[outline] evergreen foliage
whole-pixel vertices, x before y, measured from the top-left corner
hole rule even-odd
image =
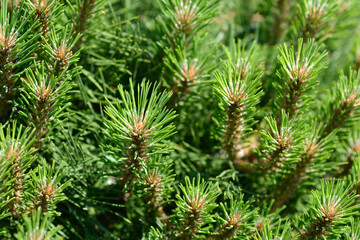
[[[0,239],[274,239],[360,239],[360,131],[359,127],[360,113],[360,9],[358,0],[155,0],[0,0]]]

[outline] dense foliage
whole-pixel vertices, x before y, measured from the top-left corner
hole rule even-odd
[[[0,0],[0,238],[5,239],[303,239],[360,239],[360,73],[360,5],[358,0],[121,0]]]

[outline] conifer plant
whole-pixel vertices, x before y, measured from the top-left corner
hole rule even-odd
[[[172,239],[176,240],[223,239],[275,240],[360,239],[360,27],[360,6],[358,0],[134,0],[0,0],[0,239],[39,239]]]

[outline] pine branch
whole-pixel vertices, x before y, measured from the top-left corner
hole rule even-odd
[[[186,42],[191,42],[193,36],[197,33],[208,26],[215,14],[217,6],[216,1],[212,0],[208,1],[194,0],[195,1],[185,0],[160,0],[160,5],[163,16],[158,19],[160,25],[165,33],[166,39],[163,41],[170,47],[174,47],[182,38],[186,38]]]
[[[251,67],[251,63],[241,63],[241,58],[239,64],[235,66],[231,62],[226,62],[222,71],[214,74],[217,83],[214,87],[215,94],[219,102],[218,124],[220,128],[220,136],[223,140],[224,148],[226,151],[230,160],[234,163],[239,159],[238,154],[240,151],[246,138],[252,131],[251,127],[254,123],[253,117],[255,113],[255,106],[259,103],[259,99],[261,94],[260,87],[260,75],[256,73],[255,69]]]
[[[217,221],[223,223],[218,228],[214,230],[214,232],[211,237],[213,239],[231,239],[243,237],[246,237],[248,232],[253,231],[254,222],[254,218],[256,214],[256,210],[250,210],[251,207],[249,202],[244,203],[242,195],[237,201],[230,197],[230,205],[219,203],[225,215],[225,219],[220,217]]]
[[[264,130],[261,132],[262,138],[262,143],[263,148],[261,152],[262,159],[258,166],[262,172],[273,173],[285,171],[285,172],[292,168],[294,163],[299,162],[299,153],[302,152],[303,146],[302,142],[305,136],[301,129],[303,122],[296,122],[289,120],[289,116],[287,115],[283,109],[281,116],[280,126],[278,127],[275,119],[266,117],[265,120],[270,128],[268,132]],[[270,175],[274,178],[275,175]]]
[[[79,51],[75,52],[73,50],[77,41],[78,41],[81,35],[76,35],[76,37],[73,37],[73,30],[72,26],[66,25],[60,33],[56,33],[53,28],[49,33],[49,39],[43,45],[47,61],[47,67],[51,73],[48,75],[52,75],[56,77],[62,76],[59,82],[63,82],[66,78],[73,79],[79,73],[80,67],[74,67],[78,60]]]
[[[271,209],[273,211],[280,208],[285,203],[296,196],[300,195],[299,191],[307,185],[314,185],[317,178],[322,178],[329,169],[327,162],[331,155],[333,148],[334,137],[331,135],[324,139],[319,140],[319,132],[320,128],[315,124],[312,124],[311,135],[305,139],[304,151],[300,155],[300,160],[294,164],[294,167],[277,181],[274,192],[275,194],[274,199],[275,201]]]
[[[195,177],[191,182],[187,176],[185,179],[185,186],[180,184],[180,188],[183,193],[184,197],[177,196],[176,203],[177,207],[174,211],[174,217],[173,221],[174,227],[173,231],[177,234],[177,239],[197,239],[197,235],[207,233],[205,226],[213,221],[213,216],[211,213],[213,209],[217,207],[217,204],[214,202],[219,194],[217,190],[217,186],[213,184],[207,183],[200,179],[199,174],[195,181]]]
[[[142,183],[142,187],[140,189],[141,192],[147,205],[147,211],[150,217],[159,217],[165,224],[168,221],[167,216],[162,207],[170,200],[170,195],[173,190],[171,185],[174,180],[174,175],[171,169],[172,165],[172,160],[162,156],[158,156],[153,158],[148,162],[142,166],[143,170],[138,177]]]
[[[17,217],[21,215],[23,210],[24,205],[23,204],[25,180],[28,168],[34,160],[31,154],[35,151],[31,147],[34,141],[32,138],[32,134],[27,127],[23,132],[23,128],[21,125],[17,127],[16,123],[12,126],[8,126],[5,133],[4,131],[5,127],[1,126],[0,135],[1,146],[0,159],[1,174],[2,178],[0,180],[0,192],[6,194],[0,194],[0,196],[7,204],[0,209],[0,214],[8,211],[12,216]]]
[[[57,6],[55,1],[51,0],[35,0],[29,4],[30,8],[33,10],[34,14],[34,20],[38,20],[40,24],[35,31],[39,31],[43,37],[45,41],[47,40],[47,36],[50,29],[52,25],[52,22],[55,17],[58,13],[59,7]],[[42,41],[41,38],[40,41]]]
[[[236,66],[236,70],[237,74],[240,74],[240,79],[244,79],[249,72],[250,76],[254,71],[254,76],[252,77],[258,76],[262,76],[263,72],[265,68],[264,57],[264,50],[255,40],[249,41],[241,40],[237,40],[237,42],[234,40],[229,47],[224,47],[225,52],[228,60],[232,62]]]
[[[277,71],[277,74],[280,79],[279,83],[274,83],[278,97],[275,104],[279,113],[282,108],[289,114],[289,118],[292,119],[294,115],[302,113],[309,104],[313,90],[318,85],[317,76],[326,68],[327,64],[325,60],[327,53],[326,51],[320,53],[320,48],[312,40],[304,44],[302,39],[299,39],[296,52],[292,46],[289,50],[285,44],[279,48],[280,54],[278,58],[281,64],[281,69]]]
[[[58,226],[53,226],[52,223],[53,219],[47,216],[42,214],[41,209],[36,210],[38,211],[32,211],[31,216],[24,216],[24,224],[18,224],[18,231],[15,235],[16,239],[20,240],[29,239],[50,239],[59,240],[64,239],[60,234],[62,227]]]
[[[150,172],[146,174],[148,175],[144,178],[145,184],[147,187],[148,195],[146,199],[149,204],[149,210],[152,209],[158,209],[161,207],[163,199],[161,195],[163,191],[162,186],[164,185],[162,182],[162,176],[161,171],[160,173],[158,169],[155,169]]]
[[[164,74],[164,81],[167,87],[171,88],[174,93],[171,103],[171,107],[180,104],[193,87],[199,84],[201,80],[207,77],[212,72],[212,66],[209,64],[210,60],[210,53],[206,51],[206,55],[200,53],[201,48],[208,47],[209,42],[201,32],[204,29],[209,26],[211,21],[215,14],[216,8],[216,1],[201,1],[197,0],[193,1],[185,0],[186,1],[172,0],[161,0],[160,4],[162,15],[158,19],[159,24],[162,28],[162,32],[167,36],[157,43],[162,48],[161,50],[166,54],[162,61],[165,63]]]
[[[17,8],[12,13],[10,18],[7,7],[7,0],[2,0],[1,4],[2,6],[0,16],[0,95],[0,118],[3,122],[11,110],[11,101],[19,86],[18,80],[18,76],[21,71],[21,67],[28,62],[32,60],[31,54],[36,50],[33,46],[31,46],[33,39],[37,38],[36,34],[32,36],[30,36],[34,29],[37,23],[35,22],[27,25],[30,16],[28,11],[25,8],[25,1],[20,2]]]
[[[8,109],[8,100],[12,95],[14,90],[13,88],[15,79],[12,78],[13,74],[13,67],[15,59],[13,55],[14,55],[14,51],[16,35],[12,30],[9,34],[6,34],[6,26],[3,26],[0,30],[0,41],[1,45],[0,54],[0,71],[2,72],[1,83],[1,94],[0,92],[2,107],[2,111],[1,109],[2,116],[6,116]]]
[[[324,176],[326,167],[324,163],[330,156],[332,149],[333,135],[338,131],[343,132],[354,124],[354,122],[358,117],[358,109],[357,105],[359,78],[357,73],[351,71],[349,79],[343,76],[341,78],[334,95],[333,99],[329,105],[328,111],[325,115],[324,119],[329,119],[325,126],[320,126],[318,130],[313,129],[312,135],[306,143],[305,152],[300,155],[300,161],[295,164],[295,167],[285,179],[283,186],[279,186],[276,195],[273,210],[278,208],[281,206],[287,201],[297,194],[297,190],[292,189],[300,189],[309,180],[314,179],[310,176],[312,175]],[[308,172],[313,164],[316,164],[312,172]]]
[[[294,43],[299,38],[305,39],[303,41],[308,41],[309,39],[313,39],[317,42],[322,42],[331,36],[331,32],[333,31],[332,26],[335,16],[338,10],[338,6],[337,1],[333,0],[303,0],[300,4],[292,27],[289,33]]]
[[[56,205],[60,202],[65,200],[66,198],[63,192],[65,188],[69,187],[71,183],[70,180],[66,181],[65,183],[61,183],[61,181],[66,173],[67,173],[68,169],[59,167],[56,171],[54,163],[50,166],[45,163],[43,165],[39,165],[34,171],[30,172],[31,180],[29,187],[30,188],[26,190],[31,193],[32,197],[32,204],[27,211],[33,210],[40,209],[43,214],[47,213],[54,214],[60,214],[55,211]]]
[[[325,126],[321,126],[317,129],[313,127],[312,133],[305,146],[305,152],[300,155],[300,161],[295,164],[294,168],[286,178],[283,185],[278,187],[277,194],[273,208],[273,210],[277,209],[298,193],[298,190],[293,189],[301,189],[304,184],[313,178],[312,175],[321,177],[325,174],[326,169],[331,170],[325,165],[325,161],[329,158],[332,151],[334,139],[333,135],[335,135],[338,130],[344,131],[352,125],[357,117],[357,108],[356,101],[359,81],[356,72],[352,72],[349,80],[343,76],[337,87],[334,99],[331,103],[326,116],[330,119],[330,124],[326,124]],[[313,171],[309,172],[310,167]],[[311,168],[312,164],[315,166]]]
[[[123,86],[119,86],[119,90],[122,103],[118,100],[115,105],[109,102],[109,106],[105,108],[105,112],[111,119],[106,121],[106,125],[109,131],[110,137],[114,143],[119,144],[123,149],[119,150],[122,156],[121,178],[120,180],[122,187],[127,183],[131,184],[136,178],[134,170],[142,172],[142,163],[146,163],[152,155],[161,154],[169,150],[165,150],[164,140],[174,134],[174,126],[170,123],[175,117],[174,111],[166,109],[165,105],[171,97],[171,93],[159,93],[158,85],[151,88],[150,84],[144,82],[138,86],[137,98],[135,98],[134,89],[130,81],[130,92],[125,91]],[[119,148],[114,151],[118,154]]]
[[[34,55],[35,58],[39,61],[43,61],[47,58],[44,52],[44,46],[48,41],[49,37],[49,33],[52,28],[54,28],[54,24],[59,21],[62,13],[62,9],[60,4],[54,0],[33,0],[29,2],[28,7],[32,14],[32,20],[39,23],[35,29],[36,32],[40,35],[37,40],[38,48]]]
[[[79,0],[77,1],[76,2],[77,8],[77,12],[74,13],[74,32],[80,36],[78,41],[76,43],[73,48],[76,52],[79,50],[89,30],[91,21],[93,18],[97,16],[100,11],[102,11],[103,5],[106,1],[98,0]]]
[[[164,63],[166,67],[166,71],[164,73],[164,79],[166,85],[169,85],[173,92],[172,98],[170,102],[170,106],[174,106],[184,101],[184,98],[208,77],[206,66],[209,60],[208,56],[202,59],[198,59],[197,53],[197,49],[190,50],[186,49],[183,42],[179,43],[175,51],[171,49],[165,49],[166,57]],[[194,58],[191,58],[191,55],[194,55]],[[187,53],[192,51],[192,54]]]
[[[351,217],[357,213],[355,210],[356,206],[351,206],[356,198],[355,193],[350,190],[351,186],[346,185],[343,181],[330,180],[321,182],[321,191],[313,191],[313,198],[310,210],[305,214],[304,219],[306,225],[303,227],[300,239],[317,239],[327,237],[338,237],[343,231],[343,225],[351,221]]]
[[[170,107],[183,106],[185,102],[191,94],[196,93],[198,89],[205,88],[208,84],[210,75],[216,67],[216,63],[212,59],[212,54],[215,54],[216,48],[215,48],[210,51],[203,51],[208,47],[210,47],[210,43],[203,36],[202,38],[195,36],[190,46],[186,46],[186,41],[184,39],[178,42],[175,48],[166,48],[164,51],[166,55],[163,60],[165,66],[162,79],[164,86],[172,90],[173,92],[172,98],[169,104]]]
[[[60,120],[65,114],[64,110],[69,106],[69,97],[66,93],[74,86],[69,82],[69,78],[63,78],[63,73],[58,76],[48,75],[43,62],[42,64],[37,66],[34,70],[28,69],[26,72],[26,79],[21,79],[24,86],[22,97],[22,101],[27,108],[22,110],[21,114],[30,125],[31,128],[34,129],[36,142],[34,146],[39,149],[42,146],[44,138],[49,131],[60,122],[54,120]]]
[[[278,209],[272,213],[271,209],[274,202],[271,198],[270,200],[265,202],[262,205],[258,210],[258,214],[256,215],[254,227],[252,231],[247,234],[247,237],[252,240],[256,239],[257,236],[262,236],[262,232],[267,231],[267,227],[269,226],[272,230],[276,230],[277,232],[283,228],[280,227],[284,226],[286,229],[286,225],[284,225],[284,222],[280,214],[283,209]]]
[[[332,132],[336,130],[340,130],[340,133],[338,135],[347,130],[347,129],[353,125],[355,121],[359,118],[359,110],[360,96],[359,92],[360,80],[360,74],[354,70],[350,70],[349,77],[342,75],[337,86],[334,94],[327,110],[323,119],[325,119],[325,125],[320,138],[324,138]]]

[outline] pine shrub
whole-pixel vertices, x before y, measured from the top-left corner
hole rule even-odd
[[[124,0],[0,0],[0,239],[215,239],[283,240],[338,239],[360,239],[360,30],[359,26],[360,14],[359,0]]]

